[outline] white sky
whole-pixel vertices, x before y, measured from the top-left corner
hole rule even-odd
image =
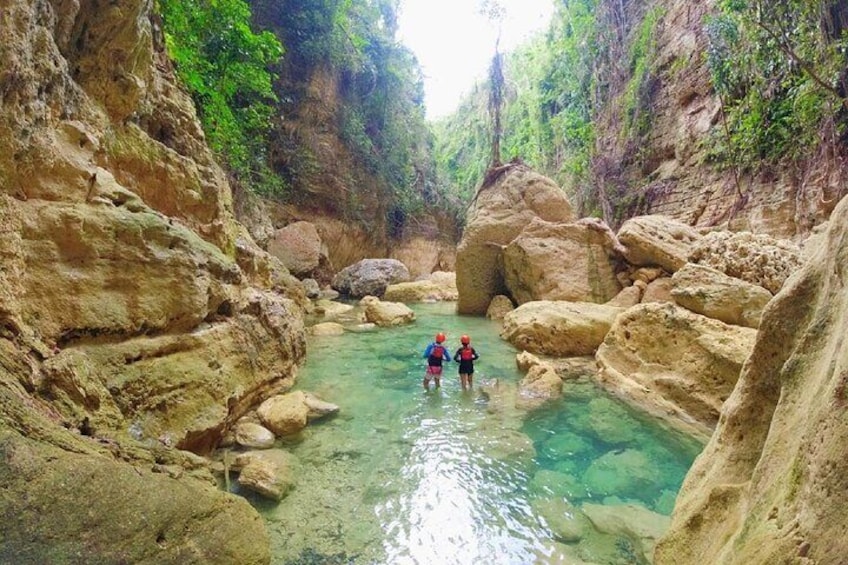
[[[497,36],[497,25],[478,13],[481,0],[401,0],[398,38],[416,54],[425,76],[425,101],[428,119],[438,118],[450,113],[456,108],[462,95],[470,91],[475,82],[484,77],[492,57]],[[512,49],[535,31],[546,29],[554,9],[552,0],[500,0],[500,4],[506,11],[501,36],[500,51],[504,52]]]

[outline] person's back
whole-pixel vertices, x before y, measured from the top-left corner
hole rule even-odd
[[[444,334],[440,332],[436,336],[435,341],[429,344],[425,350],[423,355],[427,360],[427,367],[423,381],[424,390],[429,390],[429,384],[430,380],[434,380],[437,388],[439,389],[444,360],[450,361],[451,357],[446,348],[442,344],[446,338]]]
[[[473,383],[474,363],[479,357],[475,349],[470,346],[470,336],[464,335],[460,337],[461,346],[456,352],[453,357],[455,361],[459,363],[459,372],[462,389],[466,390],[471,387]]]

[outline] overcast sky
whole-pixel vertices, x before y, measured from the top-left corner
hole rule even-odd
[[[454,110],[463,94],[469,91],[475,82],[485,76],[493,54],[497,33],[497,26],[478,13],[481,0],[401,0],[398,38],[415,53],[424,72],[427,114],[428,118],[438,118]],[[531,33],[546,28],[553,12],[553,0],[499,0],[506,11],[499,49],[504,52],[518,45]]]

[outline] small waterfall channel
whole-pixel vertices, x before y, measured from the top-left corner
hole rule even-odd
[[[654,537],[666,526],[679,485],[702,445],[651,420],[605,394],[588,376],[566,382],[562,399],[531,411],[516,409],[514,389],[521,376],[516,369],[514,348],[498,337],[498,325],[484,318],[457,316],[454,303],[412,305],[418,320],[412,325],[363,333],[310,337],[307,362],[296,385],[342,407],[338,417],[310,426],[296,438],[279,444],[297,457],[297,486],[276,506],[253,498],[270,531],[274,564],[413,564],[646,563]],[[421,384],[425,363],[421,352],[439,330],[447,334],[451,353],[459,346],[459,335],[468,333],[479,354],[473,391],[462,392],[455,363],[445,369],[441,389],[425,392]]]

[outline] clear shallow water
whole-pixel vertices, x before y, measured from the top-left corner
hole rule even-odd
[[[567,382],[562,400],[530,412],[515,409],[514,385],[521,377],[515,367],[515,350],[497,336],[498,326],[484,318],[455,316],[453,303],[414,306],[418,319],[414,325],[368,333],[310,338],[307,363],[298,379],[298,386],[342,407],[339,417],[309,426],[301,435],[280,445],[298,457],[297,485],[278,506],[254,501],[266,520],[272,539],[273,563],[283,565],[329,563],[474,564],[580,563],[580,559],[597,563],[643,563],[638,542],[624,535],[597,532],[582,515],[583,504],[635,504],[659,514],[670,514],[678,487],[702,445],[660,427],[604,394],[587,379]],[[474,391],[461,391],[455,363],[445,369],[440,390],[424,391],[421,384],[424,368],[423,350],[438,330],[446,332],[451,353],[457,349],[459,335],[467,332],[481,357],[476,365]],[[496,390],[483,385],[495,378],[500,383]]]

